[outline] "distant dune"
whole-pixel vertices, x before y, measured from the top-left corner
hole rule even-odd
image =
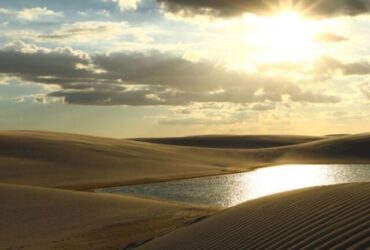
[[[179,249],[183,250],[204,249],[222,250],[227,249],[361,249],[367,249],[370,243],[369,234],[370,224],[369,217],[370,183],[363,184],[351,184],[305,189],[271,196],[248,202],[222,212],[198,223],[174,232],[142,245],[139,249]]]
[[[76,189],[84,189],[125,184],[143,183],[245,171],[264,166],[291,163],[370,163],[370,134],[365,134],[323,138],[315,137],[273,136],[261,137],[262,143],[258,143],[258,137],[238,137],[235,147],[243,140],[253,147],[252,140],[259,147],[263,144],[268,144],[268,148],[242,149],[236,149],[230,148],[233,137],[223,136],[229,148],[213,148],[178,146],[135,141],[56,133],[24,131],[0,132],[0,182],[5,183]],[[280,144],[295,141],[295,145],[271,147],[271,141],[280,141]]]
[[[353,135],[336,137],[325,140],[317,141],[309,143],[298,145],[289,150],[291,155],[287,154],[286,157],[299,158],[299,155],[307,160],[311,157],[318,159],[323,158],[323,159],[334,158],[338,159],[345,160],[368,159],[370,158],[370,134],[361,134],[357,135]]]
[[[177,227],[190,222],[195,219],[206,216],[215,212],[210,210],[182,206],[168,203],[129,197],[71,191],[65,191],[53,189],[12,185],[0,185],[0,198],[1,202],[0,209],[0,249],[66,249],[71,250],[90,249],[121,249],[125,246],[136,242],[146,240],[173,230]]]
[[[161,138],[146,138],[132,139],[138,141],[153,143],[172,145],[185,146],[199,147],[214,148],[229,148],[250,149],[263,148],[285,146],[298,144],[310,142],[324,139],[327,137],[302,136],[280,135],[248,135],[244,136],[232,135],[211,135],[207,136],[197,136],[183,137]]]

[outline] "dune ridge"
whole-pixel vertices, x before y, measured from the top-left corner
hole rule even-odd
[[[142,245],[139,249],[231,249],[366,249],[370,244],[369,234],[370,230],[370,219],[369,215],[370,207],[370,182],[360,184],[347,184],[323,187],[318,187],[284,193],[271,196],[248,202],[229,209],[191,226],[181,229]]]
[[[310,163],[370,163],[370,134],[339,136],[286,146],[251,149],[211,148],[166,145],[143,142],[58,133],[26,131],[0,132],[0,182],[4,183],[66,188],[71,189],[86,189],[110,186],[154,182],[203,176],[247,171],[260,167],[279,164]]]
[[[328,137],[322,136],[305,136],[283,135],[215,135],[208,135],[204,136],[175,137],[161,138],[142,138],[132,139],[130,140],[152,143],[162,144],[169,145],[186,146],[195,147],[218,148],[252,149],[272,147],[276,147],[293,145],[326,139]]]

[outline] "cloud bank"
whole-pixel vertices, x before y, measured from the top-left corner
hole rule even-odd
[[[286,79],[234,71],[210,61],[191,62],[173,54],[156,52],[139,53],[123,52],[107,54],[96,54],[90,55],[68,48],[59,48],[51,50],[44,49],[22,43],[8,45],[6,49],[0,50],[0,73],[16,77],[28,82],[59,86],[59,90],[49,93],[51,97],[63,98],[66,103],[88,105],[131,105],[135,106],[146,105],[185,105],[197,102],[203,103],[210,102],[248,103],[279,102],[286,100],[294,102],[321,103],[335,103],[340,101],[339,97],[308,89]],[[267,109],[272,107],[255,106],[255,109]]]
[[[300,1],[270,0],[265,1],[257,0],[235,0],[231,1],[227,0],[157,0],[157,2],[161,4],[166,11],[187,16],[196,15],[210,15],[220,17],[231,17],[241,15],[245,13],[249,13],[267,15],[272,13],[280,9],[290,9],[303,12],[308,15],[320,17],[344,16],[353,16],[368,13],[370,10],[370,0],[328,0],[320,1],[304,0]]]

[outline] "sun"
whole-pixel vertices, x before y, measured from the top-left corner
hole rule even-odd
[[[313,21],[305,19],[297,13],[293,12],[282,12],[274,17],[256,17],[253,24],[253,30],[247,36],[247,40],[253,44],[258,56],[258,60],[271,62],[282,61],[297,61],[314,57],[317,53],[317,45],[314,40],[315,35],[319,32],[318,28]]]

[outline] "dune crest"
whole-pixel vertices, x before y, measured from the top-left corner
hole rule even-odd
[[[186,146],[198,147],[213,148],[224,148],[247,149],[252,149],[274,147],[286,146],[300,144],[320,140],[326,139],[326,137],[310,136],[302,136],[280,135],[248,135],[244,136],[240,135],[210,135],[206,136],[195,136],[183,137],[161,138],[146,138],[132,139],[138,141],[161,144],[169,145]]]

